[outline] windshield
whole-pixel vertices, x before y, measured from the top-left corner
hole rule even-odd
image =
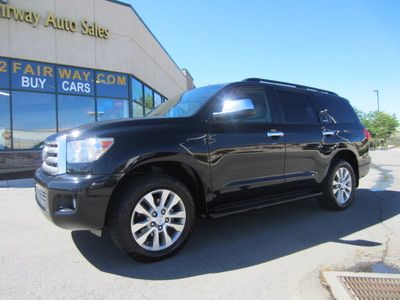
[[[165,102],[148,114],[147,116],[161,116],[173,118],[183,117],[187,117],[191,116],[197,112],[210,98],[225,85],[221,84],[219,85],[212,85],[188,91],[183,94],[176,97]]]

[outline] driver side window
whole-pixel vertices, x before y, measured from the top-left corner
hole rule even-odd
[[[263,90],[261,89],[246,87],[237,87],[232,89],[219,100],[216,105],[214,112],[222,112],[224,100],[231,100],[250,99],[252,102],[254,107],[255,113],[253,116],[246,117],[239,120],[240,123],[272,123],[272,115],[270,106],[265,94]]]

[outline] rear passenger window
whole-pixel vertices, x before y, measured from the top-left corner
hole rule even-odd
[[[342,99],[337,97],[327,96],[318,96],[316,97],[320,104],[322,108],[321,114],[324,122],[341,123],[355,123],[356,121],[355,116],[353,110],[350,105],[346,101]]]
[[[300,93],[278,90],[279,95],[285,117],[287,123],[296,124],[315,124],[319,123],[318,117],[315,109],[312,103],[306,95]]]

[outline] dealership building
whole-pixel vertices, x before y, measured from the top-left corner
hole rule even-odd
[[[141,117],[165,101],[193,87],[193,80],[188,70],[179,68],[139,16],[131,6],[122,2],[107,0],[35,0],[0,0],[0,180],[19,172],[30,172],[41,164],[40,148],[44,139],[51,134],[92,122],[122,118],[134,118]]]

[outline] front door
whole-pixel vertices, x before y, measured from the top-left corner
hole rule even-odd
[[[267,91],[263,87],[242,85],[231,87],[217,99],[210,110],[209,125],[209,142],[210,164],[214,198],[208,205],[209,210],[219,210],[231,206],[240,208],[241,204],[259,200],[266,197],[274,191],[284,180],[285,139],[280,129],[275,124],[276,120],[275,105],[268,95]],[[251,99],[255,109],[255,115],[227,121],[217,121],[212,119],[212,112],[220,112],[225,99],[233,100],[246,99]]]

